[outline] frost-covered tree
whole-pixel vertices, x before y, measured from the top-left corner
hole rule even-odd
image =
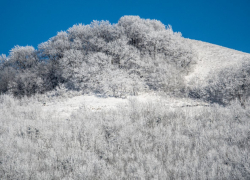
[[[4,64],[7,60],[7,56],[5,54],[1,54],[3,55],[0,55],[0,68],[3,68]]]
[[[47,62],[46,67],[42,68],[46,71],[47,77],[44,77],[50,86],[48,89],[54,89],[58,84],[63,82],[63,80],[61,72],[60,65],[59,61],[63,58],[64,53],[71,48],[68,36],[69,35],[65,32],[61,31],[54,37],[53,37],[46,42],[43,43],[38,46],[38,51],[39,57],[42,61],[46,61]]]
[[[60,33],[59,31],[55,37],[53,37],[46,42],[42,43],[38,46],[40,53],[41,58],[48,59],[53,61],[57,61],[57,60],[62,58],[65,51],[70,49],[70,43],[68,38],[68,34],[66,32],[62,31]]]
[[[81,66],[82,63],[84,59],[84,57],[81,51],[79,50],[75,50],[71,49],[64,52],[64,56],[59,62],[62,69],[62,75],[65,80],[68,80],[72,78],[76,78],[76,77],[79,72],[80,71],[78,71]]]
[[[118,22],[118,26],[121,26],[124,30],[125,36],[126,34],[129,39],[129,44],[130,44],[139,48],[143,43],[144,42],[148,32],[149,32],[150,28],[151,27],[146,26],[146,25],[144,22],[146,21],[142,19],[141,20],[139,16],[125,16],[121,18],[120,19]]]
[[[15,68],[16,70],[23,71],[27,69],[31,68],[37,64],[38,63],[38,59],[34,47],[30,46],[15,46],[12,50],[11,48],[10,54],[8,58],[9,59],[8,62],[9,63],[11,67]]]
[[[9,58],[5,58],[5,60],[2,64],[0,76],[1,92],[8,92],[6,91],[14,92],[15,87],[12,85],[17,84],[28,83],[27,78],[32,79],[32,77],[34,81],[36,84],[37,74],[35,71],[35,69],[38,63],[38,59],[37,57],[36,50],[31,46],[15,46],[10,52]],[[19,96],[26,95],[36,93],[36,88],[32,88],[33,89],[31,93],[24,93],[23,94],[23,90],[20,90],[20,91],[16,89],[14,94],[17,95],[21,95]],[[25,86],[24,91],[30,91],[31,87]],[[31,72],[33,73],[28,73]],[[24,78],[19,78],[22,77]]]
[[[6,67],[4,68],[0,68],[0,93],[6,93],[8,90],[9,85],[13,80],[16,74],[17,73],[15,69],[11,67]]]
[[[26,72],[19,73],[17,77],[16,75],[15,77],[8,87],[10,92],[14,95],[18,97],[26,96],[30,96],[36,93],[40,93],[44,92],[44,83],[41,77],[37,76],[37,74],[36,72],[28,71],[24,71]]]
[[[29,96],[36,93],[40,93],[45,91],[44,86],[43,87],[44,82],[40,76],[39,71],[39,59],[38,59],[36,50],[31,46],[27,46],[23,47],[21,46],[17,46],[12,49],[8,58],[8,61],[6,62],[6,66],[3,71],[2,82],[5,82],[5,90],[3,91],[8,91],[12,93],[16,96],[22,97],[23,95]],[[8,78],[7,79],[6,74],[8,74]]]
[[[90,42],[90,39],[94,37],[94,34],[90,25],[86,25],[80,24],[79,25],[75,25],[71,28],[69,28],[67,32],[68,32],[68,36],[71,44],[73,48],[80,50],[82,50],[86,54],[90,51],[94,50],[95,48],[95,44],[92,43],[94,42]]]
[[[109,21],[93,21],[90,25],[91,29],[92,27],[92,32],[94,33],[95,37],[101,38],[102,39],[106,42],[114,41],[115,40],[119,38],[120,38],[121,34],[120,29],[116,26],[118,25],[111,25]]]

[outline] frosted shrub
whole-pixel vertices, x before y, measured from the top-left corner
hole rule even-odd
[[[246,59],[242,64],[237,67],[228,67],[218,72],[210,72],[211,76],[207,81],[205,85],[202,85],[198,87],[191,89],[191,96],[201,98],[207,101],[219,103],[224,105],[228,105],[232,101],[237,99],[241,104],[244,108],[245,106],[245,101],[249,98],[250,94],[250,60]]]

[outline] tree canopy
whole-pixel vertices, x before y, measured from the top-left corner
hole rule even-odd
[[[60,85],[64,85],[68,89],[79,90],[86,92],[100,93],[113,96],[119,96],[122,94],[132,94],[149,89],[154,90],[159,90],[167,92],[180,91],[183,87],[183,75],[189,71],[195,62],[192,49],[182,36],[181,33],[175,33],[170,26],[166,26],[157,20],[143,19],[138,16],[122,16],[117,24],[112,24],[108,21],[93,21],[90,25],[77,24],[65,31],[58,32],[57,35],[42,43],[35,49],[31,46],[16,46],[10,51],[10,55],[7,57],[3,55],[0,58],[0,85],[1,83],[0,93],[10,92],[17,96],[21,96],[25,95],[29,96],[35,93],[43,93],[54,89]]]

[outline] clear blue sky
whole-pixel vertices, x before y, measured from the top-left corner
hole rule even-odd
[[[10,49],[17,45],[25,46],[26,45],[31,45],[37,48],[37,45],[48,40],[50,37],[55,36],[58,31],[65,30],[77,23],[89,24],[93,20],[108,20],[112,23],[117,23],[120,17],[127,15],[138,15],[142,18],[156,19],[161,21],[165,25],[171,24],[174,31],[179,31],[187,38],[201,40],[207,42],[250,53],[250,0],[173,0],[171,1],[165,0],[87,0],[22,0],[0,0],[0,53],[8,54]]]

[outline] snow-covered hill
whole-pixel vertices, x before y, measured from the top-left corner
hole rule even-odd
[[[124,16],[114,26],[105,21],[95,21],[89,25],[75,25],[66,32],[60,32],[46,42],[39,45],[37,50],[30,46],[13,48],[9,57],[0,56],[0,98],[0,179],[233,179],[250,179],[250,125],[249,121],[250,109],[250,54],[245,53],[208,43],[183,38],[180,33],[173,32],[170,26],[166,27],[159,21],[141,19],[137,16]]]
[[[247,58],[250,58],[250,54],[235,50],[209,43],[196,40],[187,39],[188,43],[190,43],[197,56],[197,63],[194,68],[194,71],[189,74],[185,77],[188,83],[189,82],[194,78],[196,79],[197,77],[197,80],[204,81],[211,71],[215,71],[224,69],[226,67],[232,66],[236,66],[240,65],[243,60]]]
[[[249,179],[250,175],[248,166],[249,162],[249,125],[249,101],[244,108],[236,102],[228,106],[211,105],[200,100],[178,97],[162,94],[158,91],[141,92],[136,96],[130,96],[118,98],[95,94],[84,95],[79,92],[72,91],[62,88],[58,88],[46,94],[37,94],[29,98],[25,97],[20,99],[14,98],[9,95],[0,95],[0,179],[18,179],[22,174],[24,179],[85,179],[166,179],[170,176],[174,179],[183,179],[187,177],[191,179],[229,179],[234,176],[238,179]],[[197,54],[198,61],[186,79],[188,83],[196,77],[205,82],[210,71],[223,69],[227,66],[235,66],[241,63],[248,54],[203,42],[192,40],[188,40]]]

